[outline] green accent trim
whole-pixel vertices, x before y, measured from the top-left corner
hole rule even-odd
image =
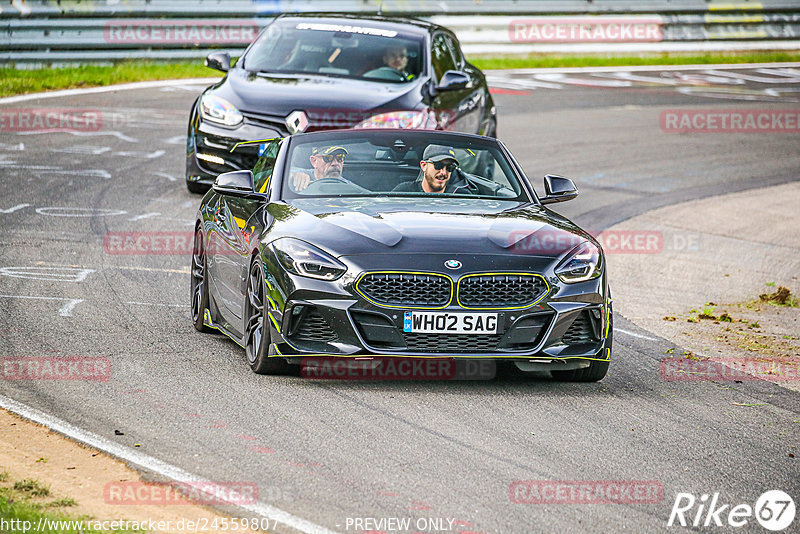
[[[272,315],[271,312],[268,311],[268,315],[273,324],[279,333],[281,333],[281,329],[276,320]]]
[[[237,143],[231,148],[230,153],[233,153],[237,148],[241,146],[274,141],[283,138],[281,137],[276,137],[276,138],[256,140],[250,141],[245,141]]]
[[[456,300],[458,305],[462,308],[470,310],[516,310],[528,308],[534,306],[540,302],[550,293],[551,287],[544,276],[538,273],[518,272],[488,272],[484,273],[471,274],[463,276],[459,280],[456,289]],[[470,277],[483,276],[495,276],[498,275],[508,275],[527,276],[540,277],[544,282],[547,290],[537,299],[533,303],[522,306],[510,307],[469,307],[462,304],[459,297],[459,289],[462,281]]]
[[[453,281],[449,276],[438,273],[428,272],[400,271],[370,271],[361,274],[354,286],[357,293],[371,303],[383,308],[404,309],[435,310],[447,308],[453,302]],[[448,301],[444,306],[430,307],[423,307],[401,306],[390,305],[377,302],[373,300],[360,290],[359,284],[366,276],[373,274],[417,274],[438,277],[446,279],[450,285],[450,296]]]

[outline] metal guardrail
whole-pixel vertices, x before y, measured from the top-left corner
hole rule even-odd
[[[0,18],[10,16],[68,16],[72,17],[167,16],[254,16],[293,12],[376,12],[380,10],[385,14],[413,14],[424,16],[451,14],[467,15],[474,14],[620,14],[640,13],[645,14],[728,12],[754,11],[761,12],[798,10],[798,0],[530,0],[120,0],[113,2],[106,0],[7,0],[0,7]]]
[[[671,43],[689,49],[704,43],[727,42],[751,43],[751,48],[800,48],[800,0],[775,0],[724,2],[697,0],[544,0],[226,0],[120,0],[116,2],[83,0],[15,0],[0,4],[0,63],[16,65],[101,62],[141,58],[161,60],[181,60],[204,57],[211,50],[224,50],[236,56],[278,12],[351,12],[422,16],[454,30],[468,54],[571,50],[582,52],[609,49],[663,49]]]

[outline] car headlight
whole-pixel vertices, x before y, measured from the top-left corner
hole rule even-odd
[[[201,96],[200,105],[200,112],[202,117],[207,120],[227,126],[235,126],[239,124],[243,121],[243,117],[240,111],[228,101],[220,97],[209,94]]]
[[[336,280],[346,272],[347,267],[329,254],[314,246],[301,240],[290,238],[280,238],[272,243],[272,247],[280,263],[288,272],[302,276],[325,280]]]
[[[577,247],[556,267],[555,272],[558,277],[565,283],[572,283],[581,282],[599,277],[601,273],[601,256],[600,249],[592,243],[587,241]]]
[[[436,120],[433,112],[426,110],[423,111],[397,111],[378,114],[362,121],[354,127],[357,128],[382,128],[405,129],[436,129]]]

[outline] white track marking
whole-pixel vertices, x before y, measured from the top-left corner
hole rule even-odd
[[[190,307],[189,305],[177,304],[169,304],[155,303],[143,302],[131,301],[127,301],[123,304],[134,305],[159,306],[160,307],[169,307],[186,308]]]
[[[790,76],[785,73],[778,71],[759,69],[758,72],[770,74],[775,74],[767,77],[761,76],[755,76],[750,74],[729,72],[725,72],[718,70],[711,69],[704,72],[711,75],[720,76],[724,76],[747,81],[751,81],[761,83],[777,84],[790,83],[800,83],[800,77],[796,76]]]
[[[160,214],[160,212],[150,212],[152,213],[148,213],[136,216],[128,219],[128,221],[135,221],[152,217],[161,215]]]
[[[71,267],[53,267],[31,266],[18,267],[10,266],[0,268],[0,276],[26,279],[78,283],[83,282],[92,273],[97,271],[90,269]]]
[[[648,340],[653,341],[659,341],[659,339],[652,337],[639,334],[630,331],[615,327],[613,332],[618,332],[626,335],[634,337]]]
[[[163,177],[169,179],[167,180],[174,182],[178,180],[174,177],[166,173],[160,172],[155,172],[154,174],[157,176]]]
[[[83,136],[87,137],[92,136],[114,136],[121,140],[130,142],[137,143],[138,139],[130,137],[118,131],[83,132],[59,130],[40,130],[36,131],[15,132],[18,135],[38,135],[54,133],[62,133],[77,136]]]
[[[3,167],[13,169],[22,169],[30,171],[36,174],[57,174],[75,176],[87,176],[105,179],[110,179],[112,176],[106,169],[90,169],[77,171],[71,170],[66,170],[59,167],[51,166],[19,164],[15,161],[3,160],[0,163]]]
[[[573,74],[588,73],[621,72],[631,72],[690,71],[702,71],[711,69],[718,70],[769,68],[789,68],[800,67],[800,63],[796,62],[780,63],[730,64],[702,65],[654,65],[632,66],[602,67],[578,67],[556,68],[528,68],[501,70],[486,70],[486,75],[492,75],[500,73],[507,74],[530,74],[553,73],[569,73]]]
[[[66,301],[59,310],[59,315],[63,317],[71,317],[74,309],[78,304],[84,302],[84,299],[77,299],[53,297],[32,296],[14,295],[0,295],[0,298],[31,299],[29,300],[49,300]]]
[[[515,89],[543,88],[548,89],[559,89],[563,88],[563,85],[555,83],[543,82],[525,78],[507,78],[500,76],[487,75],[487,83],[492,87]]]
[[[633,85],[632,81],[624,80],[607,80],[588,78],[577,78],[568,76],[562,73],[541,73],[539,74],[533,74],[533,77],[539,80],[581,86],[604,87],[629,87]]]
[[[123,151],[115,152],[114,155],[127,157],[131,157],[149,159],[154,159],[164,155],[166,151],[160,149],[153,152],[133,151]]]
[[[102,154],[111,150],[110,147],[95,146],[87,145],[77,145],[74,146],[63,148],[52,149],[52,152],[63,153],[79,154],[86,155],[98,155]]]
[[[32,100],[51,98],[56,98],[70,96],[80,96],[84,95],[129,90],[143,89],[176,85],[184,85],[188,83],[207,84],[218,82],[221,78],[201,78],[197,79],[181,79],[141,82],[137,82],[110,86],[80,89],[73,89],[65,90],[14,96],[0,99],[0,104],[9,104]]]
[[[114,266],[109,268],[141,271],[154,272],[176,273],[181,274],[189,274],[190,272],[189,268],[187,267],[180,269],[170,269],[152,268],[136,266]]]
[[[18,143],[12,144],[0,143],[0,150],[17,151],[24,151],[25,147],[24,143]]]
[[[25,203],[22,204],[19,204],[10,208],[4,209],[0,209],[0,213],[7,214],[9,214],[24,208],[32,205]]]
[[[166,144],[170,144],[183,145],[186,143],[186,135],[178,135],[180,136],[175,136],[164,140],[165,145]]]
[[[75,307],[80,303],[85,301],[82,299],[69,299],[59,310],[59,315],[63,317],[68,317],[72,316],[72,312]]]
[[[60,217],[85,217],[108,216],[123,215],[128,213],[123,210],[104,209],[96,208],[60,207],[42,207],[35,210],[37,214]]]
[[[173,481],[198,485],[211,483],[209,481],[173,465],[124,446],[21,403],[0,394],[0,407],[12,412],[81,443],[102,451],[139,468],[156,473]],[[275,521],[306,534],[336,534],[333,531],[273,506],[259,502],[251,505],[235,505],[244,510]]]

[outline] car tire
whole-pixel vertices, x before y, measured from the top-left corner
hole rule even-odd
[[[206,184],[198,183],[200,182],[195,182],[187,181],[186,184],[188,191],[195,194],[205,194],[210,187]]]
[[[213,331],[205,323],[205,315],[208,309],[209,303],[207,280],[207,268],[206,257],[202,233],[199,227],[195,229],[191,268],[191,281],[190,290],[192,319],[195,329],[203,333],[207,333]]]
[[[600,380],[606,376],[609,365],[609,361],[592,361],[588,367],[566,371],[551,371],[551,374],[555,380],[561,381],[578,382],[595,382]]]
[[[272,375],[286,373],[289,369],[289,364],[284,358],[276,357],[269,357],[269,349],[271,342],[268,308],[265,301],[265,281],[263,268],[260,260],[257,256],[253,261],[249,271],[244,310],[245,349],[248,363],[254,373]]]

